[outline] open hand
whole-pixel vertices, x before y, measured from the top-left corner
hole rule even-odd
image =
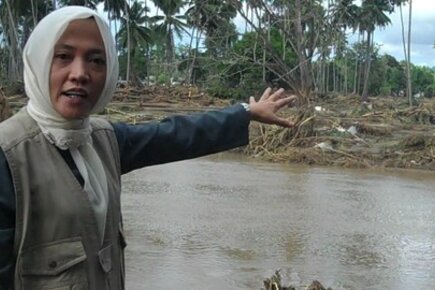
[[[276,113],[277,111],[293,102],[296,98],[296,96],[285,96],[282,88],[271,94],[272,90],[271,88],[267,88],[264,92],[259,101],[257,102],[254,97],[250,97],[249,102],[250,107],[251,119],[262,123],[279,125],[280,126],[289,128],[294,126],[294,123],[290,121],[285,118],[279,117]]]

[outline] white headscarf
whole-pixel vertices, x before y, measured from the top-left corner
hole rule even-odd
[[[90,201],[96,214],[99,234],[102,239],[104,235],[108,203],[108,197],[107,180],[102,162],[93,147],[90,136],[91,130],[88,117],[75,120],[68,120],[64,118],[55,110],[50,97],[50,72],[54,51],[54,46],[62,35],[71,21],[93,17],[100,31],[105,47],[107,72],[104,88],[96,104],[92,109],[91,113],[100,112],[109,102],[113,95],[118,77],[118,62],[115,43],[106,22],[93,10],[80,6],[68,6],[52,12],[40,21],[30,36],[23,51],[25,92],[29,98],[27,110],[30,115],[38,124],[46,138],[53,144],[62,149],[69,149],[77,167],[85,181],[84,190],[88,193]]]

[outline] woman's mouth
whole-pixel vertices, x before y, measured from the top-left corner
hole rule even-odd
[[[61,94],[69,98],[73,99],[82,98],[86,98],[87,96],[87,95],[86,91],[82,90],[69,90],[64,92]]]

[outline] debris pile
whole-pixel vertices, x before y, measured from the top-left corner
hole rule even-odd
[[[321,100],[320,104],[301,109],[289,108],[283,114],[294,117],[295,127],[290,129],[281,128],[276,126],[252,125],[253,136],[249,145],[245,150],[247,154],[272,161],[365,168],[370,167],[387,167],[435,170],[435,99],[422,100],[418,106],[409,108],[405,100],[390,98],[372,98],[369,105],[360,103],[356,97],[338,97],[334,99]]]
[[[310,284],[308,286],[302,285],[304,286],[283,286],[282,284],[282,280],[279,269],[278,271],[275,271],[275,273],[271,278],[267,278],[267,279],[263,281],[264,287],[262,290],[303,290],[333,290],[330,288],[325,288],[319,281],[315,280]]]
[[[327,98],[318,98],[308,106],[287,108],[280,113],[291,118],[296,125],[290,129],[256,123],[251,123],[251,143],[242,151],[251,156],[273,161],[349,167],[387,167],[435,170],[435,99],[420,99],[416,106],[410,107],[405,99],[389,97],[371,98],[369,102],[363,103],[355,96],[335,96]],[[224,107],[231,104],[230,100],[223,100],[209,95],[205,91],[193,86],[179,86],[173,87],[151,86],[142,88],[134,87],[118,87],[113,100],[101,114],[111,121],[122,121],[135,124],[152,120],[159,120],[169,115],[191,113]],[[0,94],[0,117],[4,118],[10,115],[10,111],[15,112],[28,101],[23,95],[8,96],[9,109]]]

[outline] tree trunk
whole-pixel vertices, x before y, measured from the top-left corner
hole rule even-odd
[[[359,63],[359,57],[357,52],[356,51],[355,69],[354,73],[353,88],[353,93],[354,95],[358,94],[358,81]],[[360,32],[358,35],[358,39],[357,43],[359,43],[360,42],[361,34]]]
[[[171,85],[171,81],[173,76],[173,70],[172,68],[173,62],[174,46],[172,30],[170,28],[167,32],[166,39],[166,75],[167,73],[166,85],[169,86]]]
[[[257,51],[258,41],[259,34],[257,33],[256,33],[253,49],[253,61],[256,65],[257,61],[256,52]]]
[[[34,0],[31,0],[31,7],[32,15],[33,23],[33,27],[35,27],[37,23],[37,17],[36,12],[37,14],[37,9],[35,9],[35,7]]]
[[[147,41],[146,48],[146,54],[147,52],[146,61],[147,66],[146,73],[146,83],[148,87],[150,84],[150,74],[152,71],[152,64],[151,51],[152,51],[151,47]],[[144,0],[144,3],[145,7],[148,7],[148,1],[146,0]],[[148,19],[148,11],[146,8],[145,12],[145,16]],[[147,20],[145,25],[148,27],[150,26],[149,21],[149,20]],[[155,83],[156,79],[154,79],[154,81]]]
[[[13,82],[22,79],[22,66],[20,61],[20,57],[22,54],[22,50],[20,46],[19,41],[17,29],[17,25],[12,13],[12,10],[10,5],[9,0],[5,0],[8,12],[8,16],[10,24],[8,29],[6,33],[9,34],[9,48],[12,64],[11,70],[8,76],[9,80]]]
[[[187,56],[190,61],[190,63],[188,63],[188,67],[186,71],[185,78],[186,83],[191,84],[191,80],[193,67],[193,60],[194,56],[192,55],[193,39],[194,41],[196,31],[195,26],[192,29],[191,37],[189,45],[188,56]]]
[[[327,92],[326,87],[326,72],[327,68],[326,63],[326,57],[324,56],[322,57],[321,66],[321,92],[325,94]]]
[[[247,34],[248,30],[248,21],[246,18],[245,23],[245,34]],[[246,17],[249,18],[249,7],[246,3]]]
[[[354,73],[353,84],[353,90],[352,94],[356,95],[357,93],[358,95],[357,88],[358,77],[359,65],[358,56],[356,56],[355,65]]]
[[[109,0],[104,0],[104,6],[107,12],[109,28],[110,31],[112,31],[112,23],[113,19],[112,21],[110,2]],[[115,33],[116,35],[116,32]]]
[[[263,48],[262,67],[262,74],[263,82],[266,82],[266,51],[266,38],[263,38]],[[267,24],[269,29],[267,29],[267,41],[271,42],[270,41],[270,31],[271,23],[270,14],[267,14]]]
[[[197,57],[198,50],[199,48],[199,44],[202,33],[203,32],[199,29],[197,29],[197,34],[196,38],[195,47],[193,54],[193,56],[191,62],[189,66],[188,73],[188,83],[190,84],[194,84],[196,83],[196,79],[194,76],[194,69]],[[192,38],[194,34],[192,32]]]
[[[117,34],[118,36],[117,38],[115,38],[115,45],[117,51],[120,51],[120,45],[118,32],[119,32],[118,29],[118,25],[116,19],[116,14],[115,16],[114,24],[115,32],[115,37],[116,37]]]
[[[363,75],[364,77],[365,67],[366,69],[365,55],[364,57],[364,62],[362,58],[360,61],[360,63],[358,73],[357,89],[357,93],[358,95],[362,95],[362,91],[361,88],[364,87],[360,84],[364,81]],[[366,41],[366,36],[364,32],[362,35],[361,43],[365,43]]]
[[[303,98],[305,98],[305,102],[308,102],[308,98],[310,93],[311,87],[311,81],[310,74],[308,70],[307,60],[305,55],[304,42],[304,35],[302,25],[302,5],[301,0],[295,0],[295,12],[296,16],[295,18],[297,51],[299,63],[299,67],[301,78],[301,91],[303,95]]]
[[[362,96],[361,100],[364,102],[368,102],[368,89],[370,72],[371,60],[372,43],[372,39],[374,32],[372,31],[367,31],[367,39],[366,56],[366,60],[364,76],[364,83]]]
[[[129,83],[130,79],[130,65],[131,49],[130,32],[130,28],[129,9],[129,2],[128,4],[126,0],[124,6],[124,7],[126,19],[127,33],[127,59],[126,78],[127,84]]]
[[[321,59],[319,64],[318,65],[318,83],[317,85],[319,93],[324,93],[324,59],[322,55],[322,59]]]
[[[333,92],[336,93],[337,93],[337,78],[336,80],[337,74],[336,63],[337,59],[335,54],[332,64],[333,74]]]
[[[412,81],[411,68],[411,34],[412,14],[412,0],[410,0],[409,3],[409,15],[408,34],[408,38],[407,57],[408,55],[407,62],[407,89],[409,102],[409,106],[412,107],[413,103]]]
[[[283,18],[284,24],[284,28],[282,34],[282,60],[285,61],[286,57],[286,42],[287,24],[288,24],[287,19],[287,10],[285,10],[284,13],[284,20]]]
[[[266,81],[266,55],[267,57],[266,52],[266,41],[267,40],[263,39],[263,47],[262,64],[262,79],[265,84]]]
[[[345,54],[345,58],[344,75],[344,93],[346,97],[348,94],[348,75],[347,58],[347,54]]]
[[[402,40],[404,53],[406,68],[406,77],[407,81],[406,90],[406,94],[409,101],[409,105],[412,106],[412,94],[412,90],[410,90],[410,69],[409,71],[410,62],[406,44],[405,32],[405,28],[403,18],[402,4],[400,4],[400,16],[401,20],[402,36]],[[411,30],[408,27],[409,31]]]

